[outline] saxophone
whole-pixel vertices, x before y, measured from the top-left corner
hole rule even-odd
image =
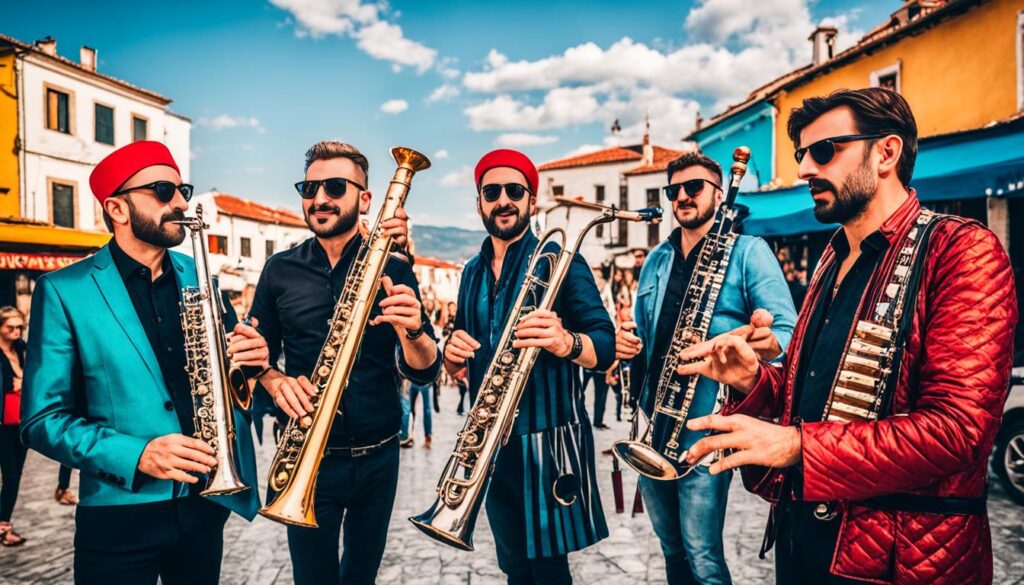
[[[551,308],[572,261],[588,231],[596,225],[620,219],[634,221],[659,221],[662,213],[661,208],[649,208],[636,211],[626,211],[594,204],[573,202],[572,205],[600,210],[601,214],[587,224],[579,234],[572,248],[567,248],[567,233],[561,228],[552,228],[543,234],[532,256],[496,350],[484,377],[475,403],[467,414],[467,420],[436,489],[438,496],[431,509],[409,520],[425,534],[441,542],[462,550],[473,551],[472,534],[498,451],[508,440],[521,396],[527,384],[540,348],[513,348],[514,328],[523,317],[536,310]],[[571,493],[574,475],[561,475],[552,487],[555,499],[564,505],[570,505],[576,497]],[[558,251],[544,251],[548,244],[558,244]]]
[[[717,212],[711,229],[705,236],[695,267],[684,296],[680,312],[659,379],[653,413],[649,421],[640,407],[635,412],[631,439],[616,442],[612,448],[632,468],[642,475],[659,480],[672,480],[684,476],[700,463],[690,465],[685,462],[686,450],[681,449],[682,435],[700,376],[679,377],[675,372],[680,363],[677,355],[688,347],[707,339],[715,306],[728,269],[731,253],[737,237],[735,229],[737,212],[733,205],[750,156],[750,148],[740,146],[734,152],[729,189]],[[642,434],[637,431],[641,425],[645,428]]]
[[[190,229],[196,269],[198,286],[182,289],[181,319],[185,342],[186,365],[193,397],[195,437],[207,443],[215,451],[216,465],[209,475],[206,486],[200,495],[225,495],[248,489],[240,478],[235,465],[234,442],[235,432],[233,405],[247,411],[251,403],[251,392],[241,369],[231,363],[226,354],[227,343],[222,319],[223,309],[222,300],[216,289],[209,269],[207,245],[202,205],[197,205],[195,217],[175,222]]]
[[[260,514],[275,521],[298,526],[315,527],[314,498],[318,470],[342,395],[357,358],[361,342],[393,244],[393,238],[384,234],[381,224],[385,220],[391,218],[404,203],[414,174],[430,167],[430,162],[426,156],[410,148],[396,147],[390,151],[398,165],[387,191],[375,224],[363,243],[347,276],[345,286],[337,302],[325,342],[309,381],[318,393],[310,399],[315,412],[289,421],[281,437],[269,474],[268,485],[277,495],[274,501],[259,510]]]

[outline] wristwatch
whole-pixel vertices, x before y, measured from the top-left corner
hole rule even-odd
[[[421,336],[425,331],[425,325],[422,321],[418,329],[414,330],[406,330],[405,334],[408,340],[414,340]]]
[[[583,349],[583,345],[581,336],[577,333],[573,332],[569,332],[573,339],[573,343],[570,352],[566,357],[571,361],[577,359],[582,353]]]

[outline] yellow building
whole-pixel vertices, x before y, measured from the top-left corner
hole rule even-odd
[[[1008,119],[1021,109],[1021,14],[1024,9],[1024,0],[914,0],[903,4],[890,21],[870,32],[854,46],[830,58],[825,50],[819,56],[819,62],[789,74],[775,87],[773,100],[777,113],[775,128],[775,165],[777,186],[790,186],[797,180],[797,166],[786,128],[791,111],[800,106],[805,98],[825,95],[837,89],[887,86],[896,89],[913,107],[921,138],[974,129]],[[829,30],[818,29],[827,43]]]

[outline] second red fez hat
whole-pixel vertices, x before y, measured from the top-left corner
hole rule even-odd
[[[525,177],[531,192],[536,194],[539,181],[539,174],[533,162],[524,154],[518,151],[509,149],[497,149],[488,153],[481,158],[475,169],[475,181],[478,189],[483,176],[488,170],[498,167],[508,167],[520,171]]]
[[[151,166],[164,165],[180,171],[169,150],[164,144],[153,141],[139,141],[131,143],[116,150],[100,161],[91,174],[89,180],[91,189],[95,197],[101,204],[124,184],[128,179],[141,170]]]

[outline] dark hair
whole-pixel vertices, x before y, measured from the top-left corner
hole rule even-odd
[[[917,152],[917,128],[915,119],[908,103],[900,94],[884,88],[865,88],[857,90],[840,89],[824,97],[805,98],[801,107],[793,109],[787,127],[789,136],[796,147],[800,147],[799,140],[801,131],[822,115],[838,107],[846,106],[852,110],[858,134],[882,134],[899,136],[904,143],[896,173],[904,187],[908,187],[912,178]],[[877,140],[870,140],[871,145]]]
[[[690,152],[682,155],[668,164],[667,171],[667,179],[670,182],[674,173],[678,172],[693,166],[700,166],[705,168],[717,177],[720,185],[723,177],[721,166],[714,160],[699,152]]]
[[[338,158],[345,158],[350,160],[361,169],[364,175],[364,181],[368,181],[368,159],[354,146],[338,141],[322,141],[317,143],[308,149],[305,155],[305,170],[307,170],[313,162],[320,160],[328,160]]]

